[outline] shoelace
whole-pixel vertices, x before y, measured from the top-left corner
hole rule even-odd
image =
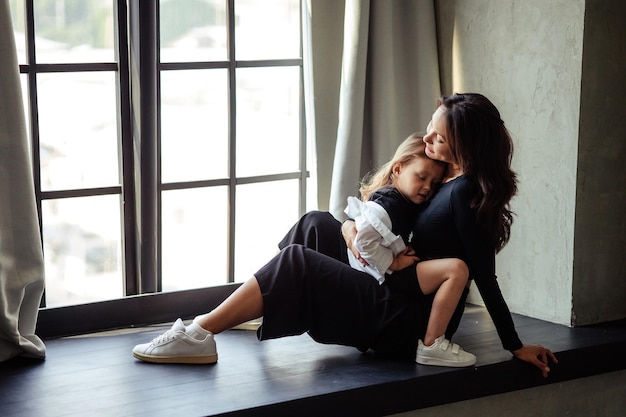
[[[174,339],[177,335],[181,333],[179,330],[173,330],[171,329],[158,336],[151,341],[151,345],[156,345],[161,343],[167,341]]]

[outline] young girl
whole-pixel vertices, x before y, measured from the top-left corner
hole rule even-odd
[[[397,149],[393,158],[364,180],[360,188],[361,201],[355,197],[348,197],[348,204],[345,213],[355,221],[358,232],[354,244],[365,264],[358,260],[351,250],[347,251],[350,265],[356,269],[369,273],[382,284],[386,275],[413,265],[418,260],[409,246],[412,236],[412,220],[415,216],[419,205],[429,199],[442,180],[446,167],[445,163],[428,158],[425,153],[426,148],[422,137],[414,133],[401,143]]]
[[[415,264],[419,259],[410,245],[413,227],[412,221],[416,216],[419,205],[430,199],[441,182],[447,167],[446,163],[431,159],[426,154],[426,145],[420,135],[414,133],[401,143],[392,159],[362,183],[360,190],[362,202],[354,197],[348,197],[348,206],[344,212],[355,221],[357,232],[352,245],[360,256],[359,260],[349,247],[347,251],[350,264],[353,268],[369,273],[381,284],[395,271],[400,271]],[[439,323],[444,321],[446,326],[454,312],[441,303],[433,303],[430,316],[437,319],[428,323],[426,334],[435,334],[435,343],[426,347],[420,339],[416,359],[419,364],[457,367],[472,366],[476,361],[476,357],[445,338],[444,330]],[[443,284],[447,299],[457,304],[468,282],[469,272],[464,262],[455,257],[419,262],[416,267],[426,294],[435,293]]]

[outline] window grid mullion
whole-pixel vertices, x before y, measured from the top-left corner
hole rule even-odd
[[[29,113],[32,165],[37,214],[42,246],[43,249],[42,197],[40,155],[39,121],[38,110],[36,66],[35,35],[34,18],[34,0],[25,0],[25,15],[27,62],[28,105]],[[46,307],[46,292],[45,285],[40,305],[42,307]]]
[[[156,167],[157,199],[156,216],[157,220],[156,229],[156,250],[157,262],[156,266],[157,276],[157,284],[158,292],[162,292],[163,284],[163,276],[162,259],[163,253],[162,246],[162,204],[163,198],[162,194],[163,190],[162,177],[162,159],[161,155],[162,147],[162,135],[161,122],[162,118],[161,103],[161,72],[162,68],[160,51],[161,43],[161,26],[160,22],[161,10],[161,0],[156,0],[156,41],[156,87],[156,100],[157,104],[156,111],[156,150],[157,154]]]
[[[236,193],[236,126],[237,122],[236,107],[236,72],[235,39],[235,0],[228,0],[228,5],[227,9],[228,17],[228,64],[229,120],[229,186],[228,193],[229,203],[228,208],[229,212],[228,233],[228,273],[227,282],[231,283],[235,281],[235,255]]]
[[[118,152],[120,152],[120,177],[122,182],[121,197],[121,206],[122,248],[123,280],[124,296],[139,295],[139,285],[137,269],[137,237],[135,225],[137,221],[134,178],[134,165],[131,116],[130,65],[128,51],[129,46],[128,19],[128,13],[125,0],[117,0],[115,13],[117,17],[116,34],[116,47],[115,52],[118,65],[117,75],[118,141]]]
[[[305,97],[304,72],[304,67],[303,62],[304,58],[303,41],[303,18],[304,14],[302,8],[302,1],[300,0],[299,26],[300,32],[300,82],[299,103],[300,115],[299,142],[300,146],[299,163],[300,178],[299,185],[299,216],[302,216],[306,211],[307,207],[306,203],[307,197],[307,152],[306,129],[306,117],[304,97]]]

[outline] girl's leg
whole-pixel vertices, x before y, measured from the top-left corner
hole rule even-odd
[[[458,328],[460,324],[465,308],[467,300],[470,290],[471,281],[468,280],[466,287],[464,289],[458,304],[451,318],[446,331],[445,335],[446,339],[451,340]]]
[[[435,293],[424,341],[424,345],[429,346],[433,344],[438,337],[444,335],[447,327],[468,282],[469,272],[465,263],[459,259],[450,258],[448,259],[438,259],[419,262],[416,267],[419,285],[424,294],[430,294]]]
[[[206,330],[214,334],[220,333],[244,322],[258,318],[263,315],[263,301],[260,288],[256,278],[253,277],[245,282],[218,306],[210,312],[195,318],[194,322]]]

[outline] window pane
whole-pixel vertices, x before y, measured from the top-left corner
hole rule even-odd
[[[227,0],[160,0],[160,56],[161,62],[177,62],[210,61],[214,60],[223,61],[227,59],[227,18],[226,8]]]
[[[300,17],[299,0],[271,0],[271,7],[266,0],[235,0],[236,28],[236,60],[245,60],[291,58],[300,58]]]
[[[161,71],[161,93],[162,181],[168,182],[222,178],[228,177],[228,100],[227,85],[228,77],[225,69],[212,70]]]
[[[120,199],[119,195],[47,200],[42,201],[43,233],[45,267],[46,307],[83,303],[123,297],[123,282],[121,248]]]
[[[237,187],[236,198],[236,219],[235,280],[239,282],[247,280],[262,266],[278,253],[278,243],[298,219],[298,180],[288,180],[263,183],[241,185]]]
[[[29,146],[33,143],[30,139],[30,130],[29,115],[28,102],[29,104],[28,95],[28,80],[26,74],[20,74],[20,80],[24,111],[25,120],[24,121],[26,128],[26,132],[28,136],[29,140]]]
[[[299,165],[300,105],[299,101],[300,83],[300,67],[272,67],[270,68],[246,68],[237,70],[237,155],[236,168],[237,176],[249,176],[298,171]]]
[[[111,72],[80,72],[76,73],[54,73],[38,75],[38,85],[42,190],[52,190],[119,185],[117,125],[116,120],[116,103],[115,74]]]
[[[36,44],[36,58],[38,63],[63,63],[110,62],[114,61],[114,31],[113,0],[75,0],[39,1],[35,0],[34,5],[34,12]]]
[[[26,57],[25,34],[26,33],[25,26],[25,17],[24,0],[9,0],[9,4],[10,8],[15,40],[16,44],[18,64],[26,64]]]
[[[166,191],[162,193],[162,278],[163,292],[225,284],[227,280],[227,256],[228,196],[226,187],[212,187],[181,190]]]

